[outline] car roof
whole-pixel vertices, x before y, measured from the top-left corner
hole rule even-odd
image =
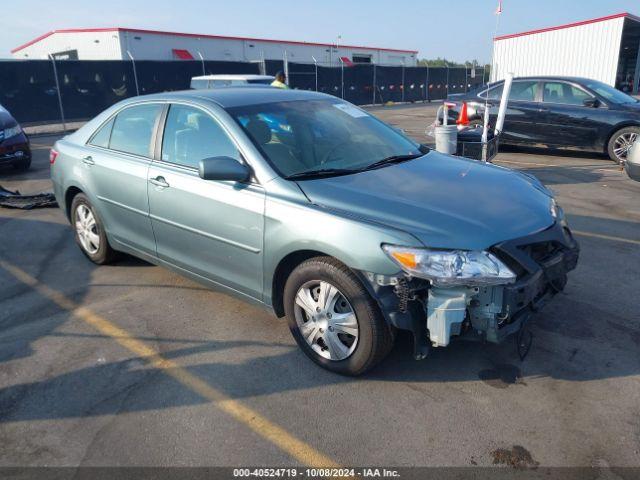
[[[269,86],[250,86],[228,87],[217,89],[189,90],[174,92],[167,92],[130,98],[130,102],[141,100],[161,100],[166,101],[179,100],[212,101],[224,108],[230,108],[258,104],[292,101],[308,100],[337,99],[337,97],[325,94],[304,90],[282,89]]]
[[[213,75],[209,75],[195,76],[190,80],[273,80],[275,77],[268,75],[246,74],[221,74]]]
[[[543,81],[550,80],[565,81],[583,84],[584,83],[596,81],[585,77],[561,76],[523,76],[521,77],[514,77],[514,81],[519,80],[539,80]],[[504,79],[497,81],[492,83],[491,85],[502,83],[504,82]]]

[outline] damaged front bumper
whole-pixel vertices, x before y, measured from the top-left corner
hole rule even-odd
[[[367,274],[367,278],[388,322],[397,328],[412,331],[415,343],[414,355],[416,359],[425,358],[430,347],[447,347],[454,336],[465,336],[498,344],[509,336],[520,331],[529,318],[554,296],[563,290],[567,282],[567,274],[577,266],[579,247],[563,219],[546,230],[526,237],[501,243],[490,250],[517,274],[517,280],[513,284],[482,287],[467,287],[463,286],[447,288],[434,286],[428,281],[405,276],[389,277]]]

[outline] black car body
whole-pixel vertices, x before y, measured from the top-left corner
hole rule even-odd
[[[9,112],[0,105],[0,165],[5,164],[9,164],[19,170],[24,170],[28,169],[31,163],[31,152],[28,138],[18,123]]]
[[[601,82],[584,78],[564,77],[520,77],[513,80],[501,143],[609,153],[612,160],[623,162],[629,149],[640,133],[640,101]],[[456,117],[463,102],[467,102],[469,117],[472,123],[482,124],[486,103],[490,109],[491,126],[495,123],[505,81],[500,81],[468,93],[449,97],[457,105],[449,114]]]

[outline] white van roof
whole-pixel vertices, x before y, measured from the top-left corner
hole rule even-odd
[[[242,74],[230,74],[224,75],[208,75],[192,77],[192,80],[244,80],[249,81],[254,80],[274,80],[275,77],[268,75]]]

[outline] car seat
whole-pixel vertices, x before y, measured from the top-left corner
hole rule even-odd
[[[259,118],[252,118],[247,124],[245,128],[256,142],[263,150],[277,169],[286,175],[294,173],[306,168],[293,154],[290,148],[279,142],[272,142],[272,132],[267,123]]]

